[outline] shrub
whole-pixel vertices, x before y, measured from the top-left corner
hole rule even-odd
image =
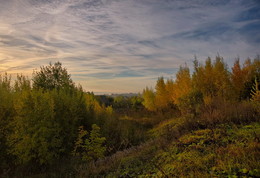
[[[73,152],[74,155],[80,156],[80,158],[84,161],[89,161],[96,160],[99,158],[103,158],[106,149],[103,145],[106,139],[105,138],[100,136],[100,129],[97,125],[93,124],[92,127],[92,129],[89,135],[87,131],[83,129],[83,126],[79,127],[79,131],[78,136]]]
[[[200,117],[199,115],[199,120],[201,124],[207,127],[214,127],[218,124],[227,123],[234,123],[239,124],[252,122],[256,121],[259,117],[259,113],[255,107],[253,107],[252,103],[247,101],[242,102],[238,102],[224,101],[223,99],[219,98],[213,98],[210,100],[202,107]]]

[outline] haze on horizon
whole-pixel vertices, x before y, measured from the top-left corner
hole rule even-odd
[[[153,86],[158,76],[173,77],[180,65],[187,64],[191,67],[194,55],[203,62],[208,56],[213,58],[219,53],[229,65],[239,56],[242,61],[248,57],[253,58],[260,52],[260,1],[256,0],[139,0],[6,0],[0,0],[0,73],[6,72],[10,74],[22,73],[30,76],[35,69],[39,69],[41,65],[46,65],[50,62],[60,61],[68,70],[75,82],[81,84],[86,91],[92,91],[96,93],[117,93],[140,92],[147,86]]]

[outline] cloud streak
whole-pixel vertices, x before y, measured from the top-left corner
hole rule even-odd
[[[218,1],[210,0],[127,0],[55,0],[51,1],[45,0],[0,0],[0,72],[19,73],[31,73],[33,69],[38,68],[42,65],[46,65],[50,62],[61,61],[72,75],[73,80],[80,83],[87,89],[96,92],[139,92],[146,86],[154,85],[154,79],[159,76],[172,77],[180,65],[186,63],[190,65],[194,54],[202,60],[209,56],[214,57],[218,52],[231,64],[238,55],[242,58],[253,57],[259,53],[260,5],[258,1],[235,0],[222,0]]]

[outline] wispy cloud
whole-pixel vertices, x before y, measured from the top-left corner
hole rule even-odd
[[[253,57],[259,53],[260,5],[258,1],[234,0],[159,0],[54,0],[50,1],[44,0],[1,0],[0,13],[0,71],[6,71],[10,73],[30,73],[41,65],[46,65],[50,62],[61,61],[69,71],[75,81],[80,83],[88,90],[99,92],[138,92],[147,85],[149,86],[155,83],[154,79],[159,76],[172,77],[180,65],[185,63],[190,64],[194,55],[203,60],[208,56],[214,57],[219,52],[230,64],[238,55],[242,58]]]

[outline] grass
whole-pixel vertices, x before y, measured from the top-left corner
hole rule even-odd
[[[252,123],[247,125],[219,125],[213,129],[200,129],[184,134],[177,139],[169,142],[164,137],[159,137],[150,142],[115,154],[110,157],[105,158],[105,160],[94,163],[79,170],[79,174],[84,172],[84,176],[93,177],[107,176],[108,177],[194,177],[215,177],[219,176],[223,177],[234,176],[239,176],[256,177],[260,176],[260,165],[257,160],[260,156],[260,146],[259,141],[260,127],[259,123]],[[157,127],[163,127],[168,124],[172,125],[174,121],[169,121]]]

